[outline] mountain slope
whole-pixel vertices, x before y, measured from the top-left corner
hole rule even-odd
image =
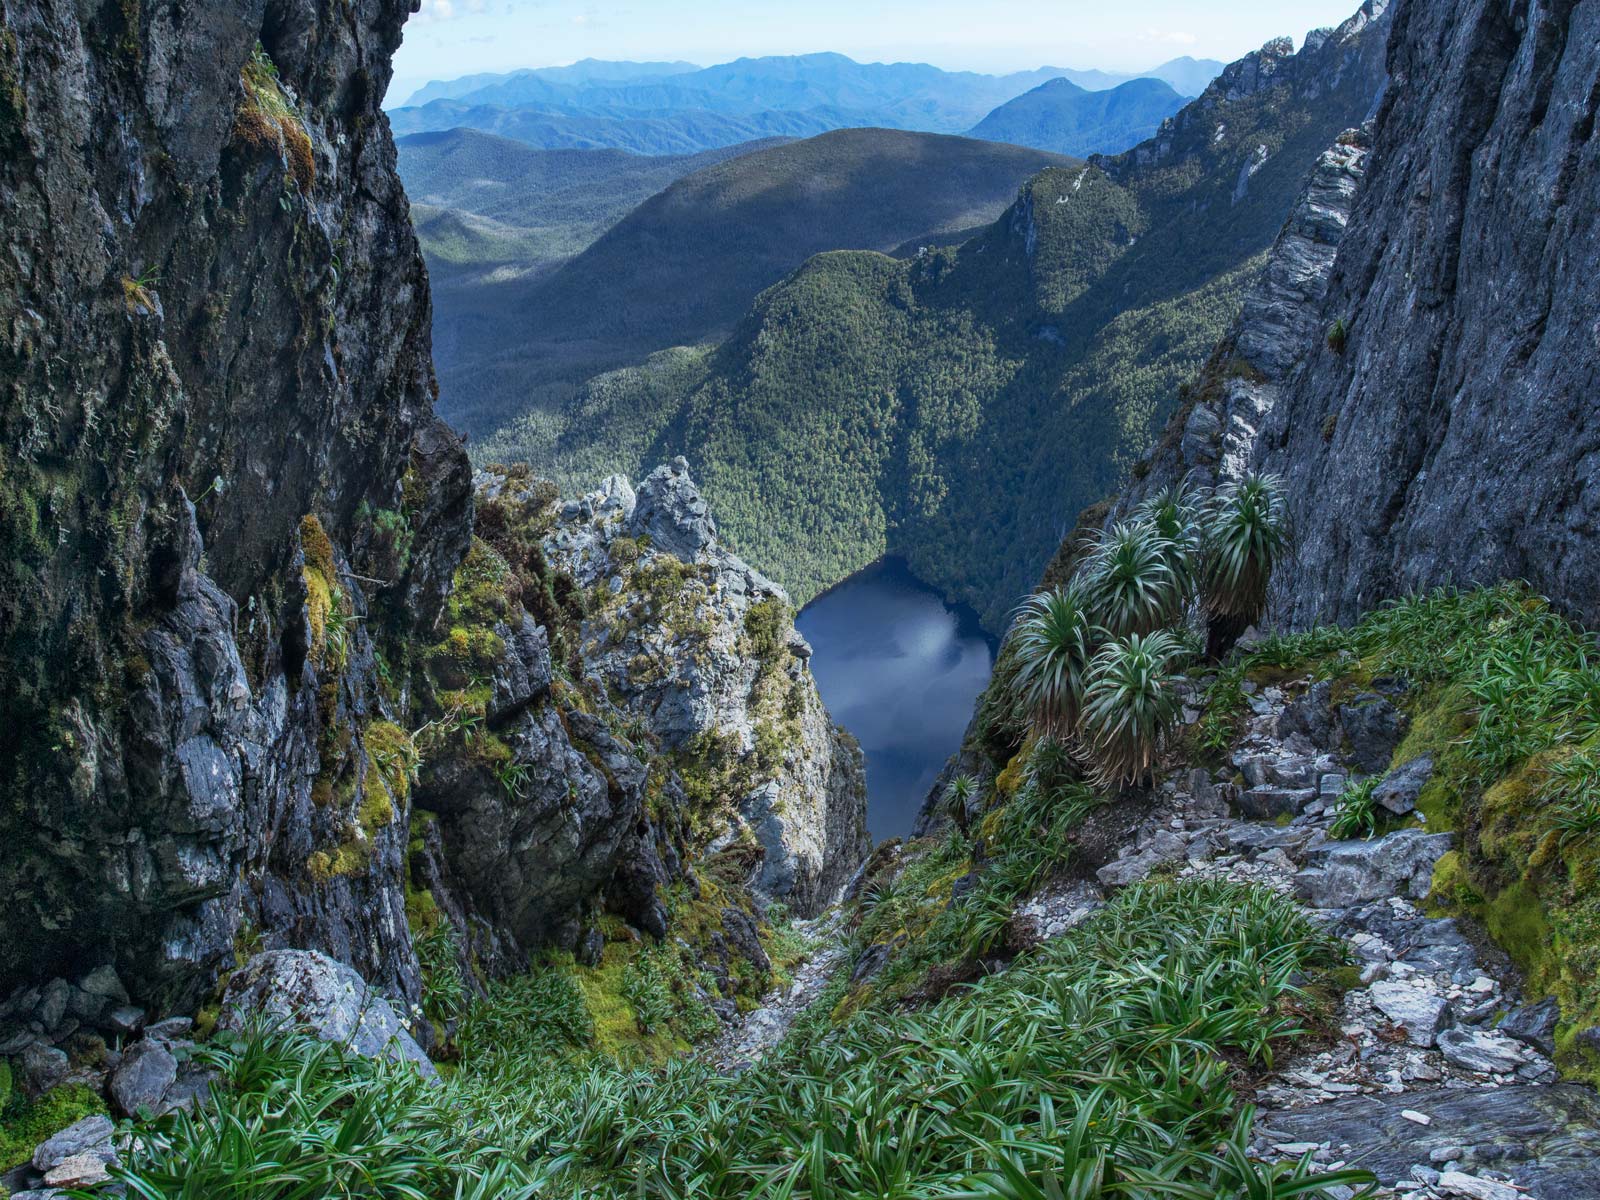
[[[1048,170],[1030,182],[1004,218],[960,248],[901,263],[862,254],[825,254],[764,295],[729,341],[697,367],[681,363],[643,387],[612,378],[579,394],[563,422],[526,421],[474,447],[480,459],[527,457],[556,472],[635,468],[628,453],[642,428],[655,431],[645,455],[688,454],[734,545],[766,562],[800,601],[887,552],[905,557],[923,578],[972,603],[992,630],[1004,628],[1009,608],[1031,585],[1063,534],[1062,518],[1110,489],[1171,411],[1178,390],[1215,345],[1319,155],[1341,130],[1363,119],[1380,87],[1388,23],[1382,3],[1371,3],[1338,30],[1312,39],[1298,55],[1282,39],[1232,65],[1148,143],[1085,167]],[[621,405],[659,403],[669,378],[688,389],[657,411],[592,423],[586,416],[598,392]]]
[[[529,69],[507,73],[481,73],[444,81],[431,81],[410,95],[403,103],[404,107],[420,106],[435,100],[454,99],[527,79],[562,85],[620,84],[697,71],[699,66],[686,62],[650,62],[610,61],[587,58],[566,66]]]
[[[997,108],[969,132],[971,137],[1028,146],[1079,157],[1095,153],[1116,153],[1153,135],[1164,119],[1178,111],[1185,103],[1179,93],[1161,80],[1133,80],[1104,91],[1088,92],[1064,78],[1051,81]]]
[[[562,397],[580,380],[663,348],[716,337],[734,324],[756,295],[819,251],[844,247],[891,250],[913,239],[935,239],[990,221],[1014,198],[1017,186],[1044,164],[1067,161],[1042,152],[951,137],[884,130],[842,130],[816,138],[769,148],[690,175],[643,204],[576,259],[549,277],[485,285],[468,296],[452,294],[435,315],[443,411],[460,427],[479,434],[541,403],[538,388],[552,385]]]
[[[465,275],[475,278],[489,272],[527,272],[576,255],[637,205],[685,175],[770,144],[758,141],[692,155],[638,155],[619,150],[540,150],[515,140],[468,129],[410,135],[397,142],[399,170],[413,205],[413,215],[435,282],[457,283]]]

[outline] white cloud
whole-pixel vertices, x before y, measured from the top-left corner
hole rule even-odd
[[[1190,32],[1174,30],[1162,30],[1150,28],[1144,31],[1144,41],[1167,45],[1192,46],[1198,42],[1197,36]]]

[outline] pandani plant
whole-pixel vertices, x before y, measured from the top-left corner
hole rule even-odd
[[[1152,524],[1144,521],[1119,522],[1103,532],[1081,575],[1083,590],[1096,623],[1114,637],[1151,633],[1174,622],[1181,615],[1187,598],[1187,569],[1174,563],[1183,556]]]
[[[1174,687],[1173,665],[1181,653],[1181,645],[1171,632],[1162,630],[1146,635],[1135,634],[1108,643],[1096,653],[1087,676],[1082,716],[1082,738],[1092,754],[1096,781],[1113,788],[1140,782],[1149,776],[1181,709]]]
[[[1085,677],[1095,642],[1089,607],[1082,589],[1074,583],[1033,594],[1021,606],[1011,639],[1010,653],[1014,691],[1037,729],[1068,738],[1076,730]]]
[[[1251,475],[1218,491],[1206,515],[1200,574],[1201,601],[1207,619],[1207,655],[1218,661],[1264,612],[1271,573],[1288,546],[1289,528],[1281,481],[1276,475]]]

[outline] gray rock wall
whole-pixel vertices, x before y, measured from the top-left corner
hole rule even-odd
[[[1257,462],[1289,478],[1298,549],[1275,589],[1273,616],[1290,626],[1349,619],[1391,595],[1435,585],[1524,578],[1584,621],[1600,621],[1600,228],[1600,141],[1594,127],[1600,100],[1600,5],[1588,0],[1509,5],[1477,0],[1398,0],[1389,55],[1390,85],[1376,123],[1364,186],[1300,362],[1258,438]],[[1341,354],[1320,335],[1342,318],[1350,334]]]
[[[793,611],[785,591],[720,545],[713,520],[681,457],[653,471],[635,490],[616,476],[590,497],[568,503],[543,547],[549,560],[607,598],[584,623],[584,661],[625,713],[642,721],[691,778],[714,774],[726,808],[697,818],[712,823],[712,853],[743,843],[757,856],[751,886],[802,915],[812,915],[846,882],[868,853],[863,762],[853,738],[832,724],[809,671],[810,648],[792,626]]]
[[[361,730],[389,713],[377,651],[430,626],[470,532],[469,474],[459,444],[433,417],[427,285],[380,104],[408,5],[402,0],[242,0],[238,3],[79,5],[13,0],[0,7],[0,345],[0,519],[7,548],[0,609],[0,894],[7,896],[0,987],[115,961],[139,996],[187,1004],[247,925],[263,936],[327,950],[394,994],[414,996],[417,982],[402,911],[405,801],[373,778]],[[315,557],[321,586],[336,593],[334,654],[305,569]],[[402,514],[416,535],[401,556],[372,514]],[[312,795],[319,776],[339,787]]]

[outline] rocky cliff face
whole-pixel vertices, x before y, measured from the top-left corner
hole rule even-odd
[[[1599,620],[1594,481],[1600,458],[1600,409],[1596,409],[1595,207],[1600,171],[1593,124],[1600,97],[1599,16],[1586,4],[1510,9],[1412,2],[1397,5],[1388,61],[1391,81],[1375,119],[1325,152],[1238,321],[1119,500],[1085,514],[1088,526],[1125,511],[1155,488],[1188,476],[1206,484],[1251,468],[1284,476],[1296,530],[1292,558],[1278,573],[1268,617],[1288,627],[1351,619],[1387,597],[1434,586],[1525,579],[1581,620]]]
[[[1284,385],[1321,335],[1318,313],[1339,246],[1348,225],[1363,178],[1371,129],[1346,131],[1317,161],[1304,190],[1273,247],[1261,276],[1245,295],[1240,316],[1206,365],[1157,445],[1142,459],[1124,493],[1090,513],[1090,524],[1122,519],[1151,494],[1182,481],[1206,489],[1243,476],[1251,465],[1259,430],[1280,399]],[[1078,540],[1068,539],[1067,553],[1075,552]]]
[[[1600,325],[1595,320],[1600,301],[1600,140],[1594,136],[1600,97],[1600,6],[1578,0],[1542,5],[1400,0],[1388,57],[1393,82],[1377,120],[1365,186],[1314,321],[1317,330],[1258,440],[1258,463],[1290,477],[1298,549],[1277,590],[1275,613],[1291,625],[1349,617],[1389,595],[1441,583],[1522,577],[1587,621],[1600,620],[1600,475]],[[1348,333],[1341,348],[1320,336],[1340,321]]]
[[[408,5],[385,0],[79,8],[0,2],[0,331],[0,516],[8,550],[0,595],[0,894],[7,898],[0,970],[0,1047],[64,1047],[78,1032],[135,1030],[151,1010],[193,1010],[223,973],[256,951],[313,950],[349,967],[408,1012],[423,998],[417,942],[444,933],[470,985],[523,966],[537,947],[592,948],[605,912],[659,937],[669,931],[668,887],[699,893],[690,854],[723,833],[720,880],[808,910],[864,855],[860,755],[826,721],[780,594],[709,540],[714,527],[680,470],[651,477],[616,528],[590,530],[593,502],[561,508],[550,486],[503,479],[476,502],[460,444],[432,415],[428,292],[380,103]],[[730,953],[764,964],[748,898],[727,888],[703,926],[724,969]]]
[[[9,898],[0,980],[115,961],[142,994],[183,1002],[246,926],[328,949],[401,996],[416,992],[400,899],[405,809],[375,766],[365,731],[394,706],[382,687],[384,646],[431,625],[470,528],[469,474],[457,443],[432,415],[428,292],[380,103],[407,6],[395,0],[77,7],[13,0],[0,9],[0,220],[9,252],[0,258],[0,435],[7,449],[0,490],[8,559],[0,596],[0,670],[7,679],[0,722],[0,890]],[[348,868],[323,881],[315,864],[328,859]],[[314,789],[330,773],[349,787]]]

